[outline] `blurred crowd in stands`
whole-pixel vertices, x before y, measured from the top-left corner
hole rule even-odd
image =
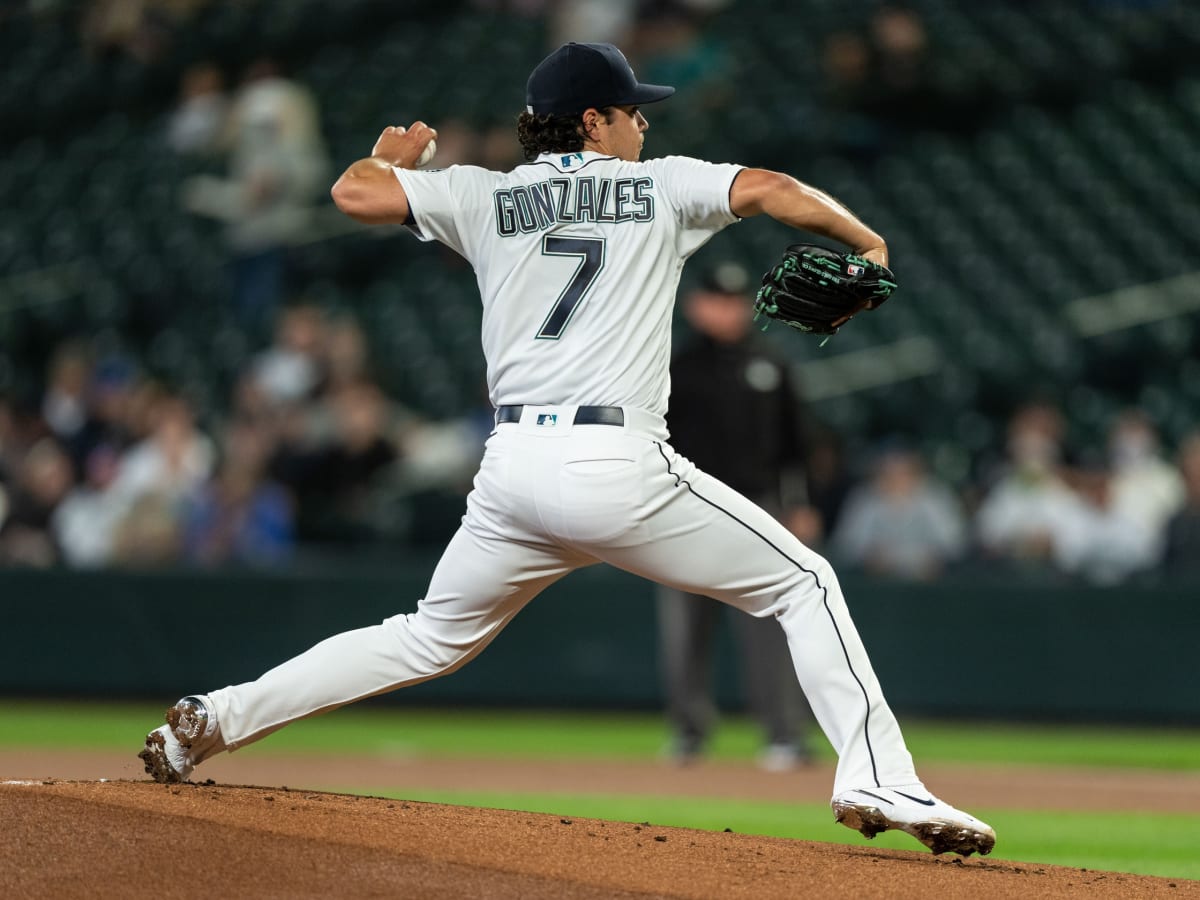
[[[490,408],[448,423],[425,421],[388,396],[372,378],[364,334],[356,321],[299,303],[281,310],[273,342],[253,357],[219,419],[200,424],[188,398],[149,377],[129,358],[97,358],[85,342],[64,343],[49,363],[45,390],[35,409],[0,397],[0,564],[43,566],[158,565],[175,562],[269,566],[320,550],[392,547],[444,540],[458,514],[412,522],[414,496],[439,491],[447,510],[459,510],[491,425]],[[864,451],[849,451],[819,427],[808,454],[808,508],[794,509],[788,519],[802,536],[847,569],[906,579],[930,579],[963,563],[1000,563],[1024,572],[1056,572],[1107,585],[1147,572],[1194,573],[1200,556],[1200,431],[1186,438],[1172,453],[1161,446],[1153,422],[1138,409],[1125,410],[1111,425],[1107,447],[1071,448],[1063,415],[1053,403],[1040,400],[1016,408],[995,459],[981,459],[969,484],[947,484],[905,440],[887,439]]]
[[[849,154],[874,154],[894,130],[912,131],[929,125],[962,127],[986,113],[978,84],[964,84],[938,70],[938,59],[920,11],[906,4],[881,2],[846,11],[840,28],[793,34],[786,30],[766,35],[760,53],[778,53],[782,74],[803,79],[803,91],[789,91],[785,106],[766,96],[757,99],[787,134]],[[708,111],[735,106],[738,60],[727,36],[709,26],[717,15],[735,7],[735,0],[464,0],[465,9],[543,22],[546,48],[571,40],[615,43],[627,53],[644,81],[675,85],[690,107]],[[80,40],[91,58],[117,56],[150,69],[163,64],[184,46],[189,25],[217,5],[211,0],[91,0],[80,20]],[[173,129],[172,142],[178,149],[213,149],[213,126],[228,101],[221,69],[212,62],[195,63],[184,80],[182,114]],[[481,164],[512,157],[506,119],[498,135],[476,134],[456,152],[442,151],[438,161],[460,162],[466,154],[482,156]],[[455,129],[476,130],[468,123],[454,122]],[[55,7],[61,0],[40,0]],[[489,147],[487,137],[501,138]]]
[[[303,86],[283,76],[273,61],[262,57],[249,64],[237,93],[228,99],[222,91],[222,70],[210,63],[198,64],[185,72],[181,100],[168,124],[167,142],[177,153],[222,155],[227,171],[224,175],[194,175],[184,187],[183,202],[188,211],[216,219],[224,225],[232,276],[232,308],[242,329],[257,339],[265,334],[285,289],[286,256],[289,245],[305,237],[316,202],[325,197],[330,179],[316,101]]]
[[[419,418],[388,397],[370,375],[363,330],[350,318],[331,318],[315,307],[300,304],[282,310],[274,342],[253,357],[219,421],[201,424],[189,399],[142,372],[134,361],[119,357],[97,358],[85,342],[63,344],[50,362],[45,391],[36,409],[0,397],[0,564],[94,566],[172,563],[270,565],[293,559],[298,545],[315,548],[406,541],[410,524],[401,515],[414,495],[445,489],[460,506],[490,424],[466,420],[433,423]]]
[[[885,442],[872,456],[865,479],[851,488],[844,504],[836,510],[828,547],[831,556],[847,566],[899,578],[928,579],[959,563],[998,563],[1016,571],[1055,571],[1098,584],[1114,584],[1143,572],[1195,573],[1200,551],[1200,430],[1183,440],[1172,460],[1161,447],[1155,426],[1141,410],[1127,409],[1111,424],[1106,447],[1071,448],[1066,439],[1066,420],[1056,404],[1040,400],[1018,407],[1008,424],[1006,446],[996,460],[980,460],[977,478],[967,485],[948,485],[930,470],[918,451],[897,442]]]
[[[146,368],[145,361],[84,334],[63,341],[48,361],[37,396],[0,396],[0,565],[101,567],[175,564],[272,566],[331,548],[387,548],[442,542],[454,527],[491,422],[488,406],[447,420],[423,419],[389,389],[372,364],[370,336],[353,313],[308,302],[288,284],[289,249],[305,241],[334,174],[316,98],[272,59],[194,61],[184,72],[176,101],[163,122],[162,146],[213,169],[179,186],[181,214],[222,222],[231,278],[228,303],[250,349],[249,361],[217,410]],[[989,563],[1113,584],[1141,574],[1200,570],[1200,432],[1164,448],[1152,418],[1134,407],[1112,421],[1106,447],[1072,445],[1068,410],[1039,400],[1012,410],[1005,445],[975,462],[970,477],[945,481],[914,444],[895,437],[864,448],[860,435],[835,435],[815,427],[807,455],[807,506],[789,512],[792,529],[842,566],[896,578],[929,579],[963,564]],[[899,129],[960,127],[986,106],[987,91],[944,78],[919,11],[897,4],[882,4],[818,37],[818,81],[761,98],[767,124],[792,146],[800,133],[848,157],[870,157]],[[567,39],[616,42],[627,49],[644,81],[677,84],[688,106],[739,108],[733,92],[737,62],[720,32],[703,26],[732,0],[470,0],[471,9],[545,18],[548,47]],[[90,58],[116,57],[153,70],[185,42],[187,26],[212,0],[90,0],[77,17],[82,50]],[[509,109],[497,120],[440,119],[437,164],[472,163],[503,170],[520,161]],[[809,40],[790,19],[772,41]],[[37,0],[30,8],[67,8],[66,0]]]

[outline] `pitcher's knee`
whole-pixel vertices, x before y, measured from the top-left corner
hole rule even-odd
[[[819,554],[810,552],[809,556],[804,562],[804,568],[811,573],[808,577],[816,581],[822,588],[833,588],[837,583],[837,576],[831,563],[824,557]]]
[[[486,634],[481,635],[474,628],[461,634],[452,633],[451,623],[442,623],[418,612],[393,617],[385,621],[397,642],[397,652],[407,657],[409,663],[429,675],[445,674],[461,666],[487,638]]]
[[[809,553],[801,564],[789,571],[779,585],[779,606],[786,608],[794,604],[814,600],[820,600],[832,589],[839,589],[836,575],[832,566],[825,558],[815,553]]]

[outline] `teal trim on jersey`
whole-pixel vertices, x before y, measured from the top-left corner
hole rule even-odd
[[[542,242],[542,256],[580,256],[580,263],[544,321],[534,339],[558,340],[580,306],[605,264],[606,258],[606,240],[602,238],[578,237],[567,235],[546,235]],[[551,250],[552,241],[556,246],[573,245],[585,245],[583,250],[573,249]],[[599,262],[595,265],[590,248],[599,243]],[[562,318],[561,324],[556,320]]]

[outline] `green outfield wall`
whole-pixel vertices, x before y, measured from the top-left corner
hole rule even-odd
[[[1001,718],[1200,723],[1200,588],[1195,584],[1088,588],[1058,583],[1035,583],[976,572],[922,586],[844,577],[841,582],[888,699],[901,712],[933,716],[969,715]],[[0,571],[0,692],[11,695],[173,696],[247,680],[335,631],[372,624],[390,615],[413,610],[435,560],[414,558],[381,566],[284,573],[74,572]],[[538,597],[481,657],[451,676],[408,689],[398,696],[410,703],[609,707],[651,707],[660,704],[653,585],[605,566],[577,572]],[[715,675],[723,705],[738,706],[736,657],[726,642]]]

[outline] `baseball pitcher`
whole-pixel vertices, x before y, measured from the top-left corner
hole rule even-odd
[[[848,612],[837,578],[829,565],[767,513],[672,450],[665,425],[672,309],[683,264],[711,236],[740,220],[762,214],[846,245],[854,253],[848,274],[888,263],[884,240],[828,195],[779,172],[672,157],[640,161],[648,123],[641,108],[669,97],[674,88],[639,83],[623,55],[612,45],[568,43],[551,53],[530,75],[518,135],[528,162],[507,173],[466,166],[420,171],[415,166],[437,134],[423,122],[384,129],[370,156],[351,164],[331,190],[338,208],[359,222],[405,224],[420,240],[441,242],[466,258],[476,273],[482,304],[482,343],[496,419],[460,528],[448,545],[415,611],[330,638],[251,682],[185,698],[167,711],[167,723],[149,734],[141,756],[156,781],[181,781],[212,753],[244,747],[295,720],[452,672],[474,658],[543,589],[578,568],[604,562],[679,590],[714,597],[758,617],[774,617],[786,634],[796,674],[838,758],[832,805],[838,821],[867,835],[902,828],[936,852],[988,853],[995,842],[991,827],[935,798],[922,784]],[[798,261],[782,265],[765,300],[773,308],[791,273],[807,268]]]

